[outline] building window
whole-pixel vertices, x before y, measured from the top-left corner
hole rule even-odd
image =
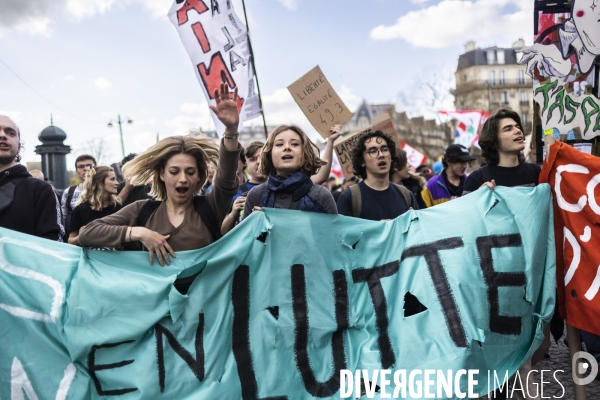
[[[497,61],[498,64],[505,64],[505,53],[503,49],[498,49],[496,53]]]
[[[521,90],[520,93],[520,104],[523,105],[528,105],[529,103],[528,99],[527,92],[523,90]]]
[[[496,76],[495,71],[490,71],[490,81],[491,85],[496,85]]]
[[[525,125],[529,123],[529,118],[527,113],[524,113],[522,116],[522,121],[523,125]]]
[[[466,73],[463,77],[463,82],[467,83],[466,82],[468,81],[468,77]]]
[[[524,83],[525,85],[525,71],[523,70],[519,70],[519,84],[523,85]]]
[[[496,51],[493,49],[489,49],[486,54],[487,58],[487,63],[488,65],[492,65],[496,64]]]
[[[506,91],[502,91],[504,92],[501,92],[501,101],[504,105],[508,104],[508,95]]]
[[[499,84],[501,85],[505,85],[505,71],[503,70],[502,69],[499,73]]]
[[[362,116],[359,118],[358,125],[359,129],[365,129],[369,127],[369,122],[368,117],[364,116]]]

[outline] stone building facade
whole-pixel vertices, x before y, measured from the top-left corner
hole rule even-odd
[[[533,118],[533,83],[531,77],[526,74],[526,66],[518,65],[514,49],[524,47],[524,41],[520,39],[514,43],[512,48],[501,48],[497,47],[477,48],[475,42],[471,41],[465,45],[465,53],[459,56],[455,77],[456,87],[452,92],[455,98],[455,110],[485,110],[493,114],[498,108],[509,108],[517,112],[521,117],[525,134],[531,133]]]
[[[341,127],[344,135],[362,131],[373,125],[373,118],[378,115],[385,113],[389,114],[394,125],[395,130],[404,142],[422,152],[432,161],[443,155],[444,151],[448,145],[452,143],[452,131],[449,125],[440,125],[436,120],[419,117],[409,118],[405,112],[398,112],[393,104],[368,104],[365,100],[354,113],[353,118]]]

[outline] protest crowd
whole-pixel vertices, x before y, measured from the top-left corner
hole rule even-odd
[[[430,177],[430,170],[409,164],[406,153],[381,131],[372,131],[361,136],[352,154],[353,177],[339,182],[330,176],[334,142],[341,134],[341,125],[330,126],[326,148],[321,159],[316,146],[297,125],[281,125],[270,133],[265,143],[255,141],[243,149],[238,142],[237,90],[231,92],[224,82],[215,94],[216,106],[209,106],[226,128],[220,143],[205,137],[178,136],[162,139],[141,154],[128,156],[121,163],[122,177],[111,167],[98,165],[92,155],[82,154],[77,157],[74,165],[79,184],[58,192],[34,171],[29,172],[20,163],[21,136],[18,126],[6,116],[0,116],[0,227],[72,245],[111,251],[142,250],[147,252],[149,263],[168,266],[179,251],[197,249],[207,246],[233,230],[253,213],[269,208],[278,208],[312,213],[335,214],[375,221],[393,220],[409,211],[433,207],[479,190],[495,190],[496,186],[533,187],[538,184],[541,166],[525,162],[522,153],[526,145],[519,114],[502,108],[484,123],[479,140],[485,164],[467,176],[465,172],[473,158],[464,146],[456,144],[448,146],[444,154],[442,171]],[[549,349],[551,333],[557,341],[563,334],[563,322],[557,312],[545,331],[545,341],[522,369],[530,371]],[[584,333],[588,350],[600,356],[599,337]],[[176,280],[175,286],[182,294],[186,293],[195,276]]]

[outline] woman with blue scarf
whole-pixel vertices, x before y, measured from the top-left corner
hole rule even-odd
[[[311,180],[311,176],[317,173],[318,169],[328,164],[317,156],[318,150],[305,133],[298,127],[294,125],[283,125],[276,128],[269,137],[262,151],[259,172],[268,176],[267,182],[253,188],[247,196],[244,211],[244,218],[255,210],[260,210],[265,207],[290,209],[323,213],[337,214],[336,204],[330,191],[321,185],[315,185]]]

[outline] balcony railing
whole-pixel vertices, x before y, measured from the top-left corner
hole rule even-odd
[[[505,88],[533,88],[533,81],[529,77],[525,81],[518,79],[500,81],[500,80],[493,81],[487,80],[472,80],[465,82],[461,82],[457,84],[455,89],[451,92],[459,94],[465,92],[469,92],[475,90],[486,90],[488,89],[493,91]]]

